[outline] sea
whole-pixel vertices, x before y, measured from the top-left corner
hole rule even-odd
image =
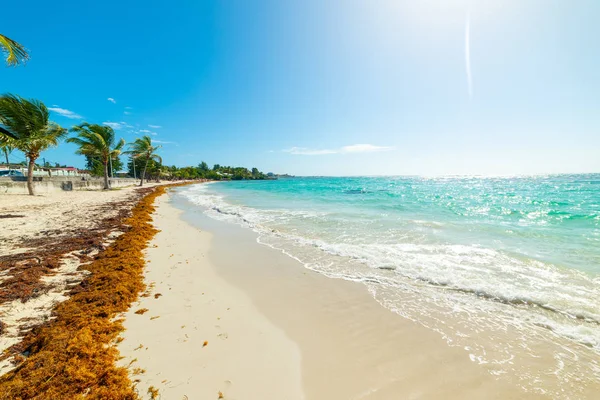
[[[577,388],[600,383],[600,174],[568,175],[492,177],[299,177],[274,180],[218,182],[183,188],[180,193],[195,206],[202,208],[209,217],[243,226],[256,232],[258,242],[283,252],[298,261],[300,266],[333,278],[360,282],[382,306],[396,314],[437,332],[448,345],[461,347],[470,359],[498,377],[509,376],[527,391],[552,397],[577,398]]]

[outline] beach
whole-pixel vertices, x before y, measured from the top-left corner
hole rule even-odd
[[[188,195],[206,187],[206,183],[171,189],[155,198],[150,216],[156,234],[144,245],[142,273],[145,287],[125,312],[111,317],[118,328],[109,346],[115,353],[114,368],[140,399],[352,399],[383,400],[403,398],[426,399],[508,399],[593,398],[599,387],[591,375],[568,381],[559,374],[541,374],[542,378],[523,375],[521,371],[545,371],[553,367],[554,346],[529,341],[530,349],[519,349],[512,345],[522,340],[517,330],[506,330],[497,334],[513,356],[505,373],[498,374],[498,365],[472,357],[473,351],[427,325],[427,317],[417,320],[401,316],[362,280],[340,279],[307,266],[288,252],[264,243],[264,236],[241,225],[209,217],[206,207],[198,207]],[[57,306],[85,288],[90,275],[86,264],[99,257],[129,228],[123,222],[133,206],[154,190],[131,188],[112,191],[69,192],[35,197],[11,195],[1,197],[0,209],[10,229],[4,231],[3,265],[37,258],[54,262],[15,286],[3,286],[4,301],[0,306],[3,350],[17,346],[25,334],[31,342],[37,326],[51,326]],[[87,378],[92,386],[109,394],[112,386],[93,374]],[[448,328],[462,324],[459,313],[443,315]],[[26,270],[13,267],[3,270],[3,283]],[[488,331],[483,329],[469,340],[486,345]],[[0,373],[5,374],[16,366],[11,357],[4,359]],[[420,300],[425,307],[425,298],[404,295],[407,308]],[[576,363],[562,365],[567,377],[577,373]],[[580,365],[597,365],[593,358],[577,357]],[[54,375],[40,377],[42,383],[59,379]],[[556,342],[566,350],[572,345],[557,338]],[[114,269],[121,269],[120,262],[115,260]],[[59,378],[68,383],[68,374]]]
[[[353,1],[153,2],[150,7],[127,1],[6,3],[0,37],[3,90],[0,96],[0,400],[277,400],[520,399],[577,400],[600,399],[600,141],[598,58],[593,51],[600,4],[532,1]]]
[[[182,219],[181,203],[170,194],[159,198],[154,221],[159,231],[147,251],[146,281],[150,289],[126,314],[124,340],[118,345],[123,357],[122,363],[145,371],[136,376],[139,393],[144,394],[153,386],[164,398],[217,398],[220,392],[225,398],[268,399],[305,399],[490,398],[538,398],[505,381],[498,380],[470,360],[463,351],[450,347],[436,334],[383,308],[357,283],[330,279],[320,274],[303,269],[298,262],[275,250],[257,244],[253,233],[206,218],[198,211],[188,210],[187,222]],[[141,309],[149,310],[140,315],[135,312]]]

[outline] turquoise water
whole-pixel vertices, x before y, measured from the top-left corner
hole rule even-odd
[[[259,242],[285,252],[308,268],[331,277],[363,282],[380,303],[394,312],[439,332],[449,344],[464,347],[473,361],[487,366],[491,372],[499,375],[512,371],[527,377],[527,382],[535,381],[536,371],[542,375],[551,373],[566,381],[584,372],[593,380],[600,379],[598,356],[600,352],[600,175],[561,175],[557,176],[489,178],[467,177],[428,178],[412,177],[341,178],[294,178],[271,181],[226,182],[195,186],[183,191],[184,196],[215,218],[241,224],[259,233]],[[528,367],[528,358],[548,357],[548,370]],[[521,356],[512,350],[515,346],[521,349]]]

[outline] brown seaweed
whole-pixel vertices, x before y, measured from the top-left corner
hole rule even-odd
[[[114,344],[123,328],[122,321],[114,318],[119,314],[126,311],[145,288],[143,276],[144,260],[143,251],[157,231],[151,224],[154,199],[165,192],[164,185],[151,189],[143,189],[144,197],[134,206],[130,217],[125,219],[121,228],[125,233],[120,236],[107,248],[95,256],[94,260],[84,267],[91,273],[71,292],[71,297],[54,309],[51,320],[31,330],[21,342],[7,350],[3,356],[15,356],[16,368],[0,378],[0,399],[47,399],[70,398],[105,399],[137,399],[138,396],[125,368],[115,365],[120,355]]]

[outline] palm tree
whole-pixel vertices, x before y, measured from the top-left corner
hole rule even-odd
[[[14,149],[14,147],[8,143],[8,141],[9,140],[0,138],[0,150],[4,153],[6,160],[7,167],[9,167],[9,155]]]
[[[0,141],[4,144],[10,145],[24,153],[28,160],[27,186],[30,195],[34,195],[33,184],[33,172],[35,163],[41,152],[56,145],[67,133],[66,129],[53,122],[49,121],[49,112],[47,108],[40,100],[28,100],[12,94],[6,94],[0,97]]]
[[[170,167],[161,165],[159,169],[159,175],[158,173],[159,179],[162,178],[170,180],[172,179],[172,175]]]
[[[9,66],[14,66],[25,63],[29,59],[29,55],[26,49],[22,45],[15,41],[5,36],[0,34],[0,47],[7,56],[6,61]]]
[[[134,155],[137,158],[141,158],[145,160],[145,165],[141,177],[140,186],[143,186],[143,184],[149,160],[153,160],[158,162],[162,164],[162,158],[155,153],[161,146],[154,146],[153,147],[151,137],[147,135],[137,139],[129,145],[131,150],[127,152]]]
[[[115,143],[115,134],[112,127],[94,124],[84,123],[70,129],[72,132],[77,133],[76,137],[67,138],[67,142],[76,144],[80,147],[76,152],[76,154],[84,155],[100,161],[104,167],[104,190],[110,189],[108,169],[109,163],[117,157],[118,157],[125,143],[124,138]]]

